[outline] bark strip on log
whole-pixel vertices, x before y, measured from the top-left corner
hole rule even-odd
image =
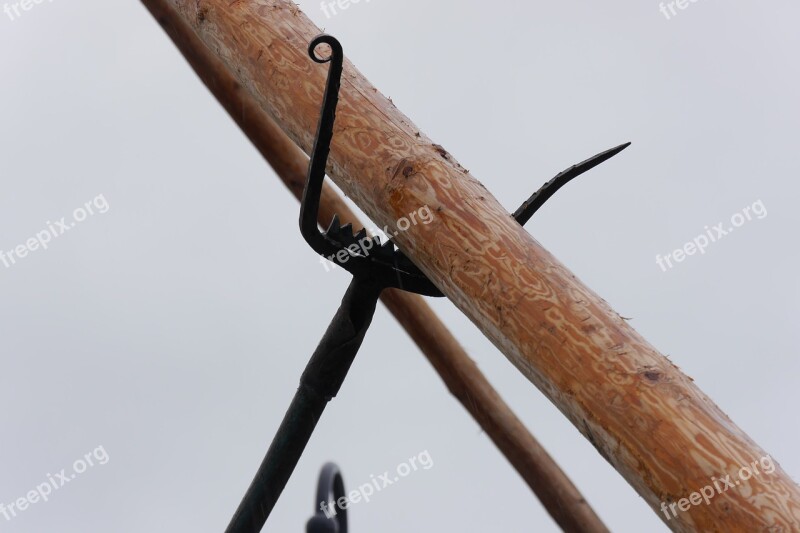
[[[445,150],[424,135],[347,61],[328,171],[332,179],[380,226],[388,225],[427,204],[437,215],[432,225],[415,225],[395,237],[404,251],[487,336],[555,404],[674,531],[800,531],[800,489],[779,466],[772,474],[753,477],[736,488],[716,495],[709,505],[695,505],[667,520],[660,504],[677,501],[709,484],[711,477],[732,474],[766,454],[679,370],[635,332],[608,304],[585,286],[514,221],[490,193]],[[306,55],[306,45],[319,31],[292,2],[281,0],[169,0],[181,16],[286,133],[306,152],[311,150],[327,67],[313,63]]]
[[[567,533],[608,533],[608,530],[582,495],[552,458],[502,399],[455,338],[421,296],[390,289],[384,291],[381,299],[436,369],[450,391],[476,420],[537,496],[556,523]],[[302,194],[309,159],[258,106],[251,97],[169,5],[168,0],[142,0],[170,37],[201,79],[268,162],[298,200]],[[344,223],[351,223],[356,227],[365,227],[337,193],[325,183],[320,208],[319,221],[324,227],[336,213]]]

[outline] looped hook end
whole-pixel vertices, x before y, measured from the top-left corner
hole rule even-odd
[[[319,64],[330,63],[320,116],[301,203],[300,222],[301,233],[312,248],[323,256],[339,251],[329,244],[317,228],[317,218],[321,193],[332,137],[344,58],[342,46],[335,37],[325,34],[320,34],[309,43],[308,52],[311,59]],[[316,46],[324,43],[331,47],[331,55],[326,58],[317,57]]]
[[[314,61],[321,64],[329,62],[333,59],[338,59],[340,62],[343,58],[343,49],[339,41],[333,36],[326,34],[321,34],[317,36],[309,43],[308,50],[309,57]],[[319,57],[316,53],[316,48],[321,44],[328,44],[332,50],[330,57]]]

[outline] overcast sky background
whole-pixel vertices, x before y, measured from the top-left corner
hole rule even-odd
[[[248,484],[296,388],[300,374],[349,282],[345,272],[326,272],[297,231],[298,205],[211,96],[144,8],[137,1],[57,0],[36,5],[16,20],[0,13],[0,184],[0,250],[7,252],[100,194],[110,206],[8,268],[0,262],[0,481],[0,502],[8,504],[101,445],[110,457],[7,522],[0,514],[0,532],[222,532]],[[798,281],[800,75],[798,69],[800,4],[795,1],[700,0],[668,21],[656,2],[371,0],[327,18],[316,0],[299,5],[319,26],[339,37],[350,60],[428,135],[446,148],[511,210],[553,174],[606,148],[631,140],[634,146],[559,193],[528,226],[531,233],[685,372],[796,479],[800,479]],[[435,466],[412,474],[350,510],[351,532],[463,531],[542,532],[559,531],[528,488],[455,399],[392,317],[381,307],[339,398],[329,407],[265,531],[300,532],[313,511],[317,473],[327,459],[341,465],[349,489],[427,450]],[[614,532],[666,531],[655,514],[548,401],[446,300],[431,302],[503,396],[561,465]],[[665,273],[654,261],[760,199],[768,212]]]

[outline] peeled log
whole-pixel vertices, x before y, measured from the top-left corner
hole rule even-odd
[[[333,180],[379,225],[393,227],[396,220],[428,204],[437,216],[430,225],[415,224],[395,238],[403,250],[538,388],[543,391],[674,531],[800,531],[800,489],[779,466],[771,475],[762,474],[712,498],[709,505],[696,505],[668,520],[660,508],[710,484],[711,476],[736,478],[739,469],[767,455],[683,374],[522,229],[484,187],[444,150],[425,136],[347,61],[328,171]],[[306,45],[319,31],[291,2],[256,0],[169,0],[185,20],[228,67],[261,106],[303,150],[311,151],[327,67],[313,63],[306,55]]]
[[[476,365],[422,297],[395,289],[386,289],[381,296],[382,301],[406,330],[437,371],[451,392],[471,414],[535,493],[550,515],[566,533],[609,533],[607,529],[579,491],[488,382]],[[168,0],[142,0],[201,79],[272,167],[299,201],[302,194],[309,162],[307,157],[260,108],[229,72],[168,4]],[[364,227],[340,196],[327,184],[323,184],[319,216],[320,225],[328,225],[334,215],[358,228]]]

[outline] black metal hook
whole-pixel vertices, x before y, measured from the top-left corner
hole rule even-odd
[[[300,230],[307,243],[320,255],[330,255],[338,251],[336,244],[329,241],[318,229],[318,216],[320,199],[332,137],[344,58],[342,47],[338,40],[331,36],[323,34],[316,37],[309,43],[308,54],[316,63],[330,63],[324,96],[313,149],[309,164],[306,182],[301,202],[300,219]],[[321,58],[316,55],[316,48],[323,43],[331,46],[331,55],[327,58]]]
[[[368,237],[365,229],[354,235],[350,224],[341,227],[338,217],[334,217],[326,232],[320,232],[317,223],[321,193],[332,137],[344,58],[341,45],[333,36],[323,34],[313,39],[308,48],[309,55],[315,62],[330,64],[317,132],[301,203],[300,218],[301,233],[312,249],[348,270],[354,276],[341,304],[301,377],[299,388],[257,473],[225,533],[257,533],[262,528],[300,458],[327,403],[337,394],[360,347],[373,317],[377,302],[383,289],[392,287],[429,296],[443,296],[438,288],[389,240],[383,244],[378,237]],[[531,196],[512,216],[523,226],[531,217],[555,192],[572,179],[615,155],[627,147],[628,143],[597,155],[560,173]],[[332,54],[327,59],[316,56],[316,47],[323,43],[331,46]],[[361,252],[352,252],[353,244],[371,242],[371,247],[361,246]],[[347,261],[338,260],[338,254],[348,249]]]
[[[382,243],[379,237],[370,237],[364,228],[354,236],[351,224],[341,226],[338,217],[334,217],[325,233],[318,230],[318,216],[323,182],[332,139],[343,63],[343,51],[340,43],[333,36],[322,34],[313,39],[308,48],[309,56],[317,63],[330,62],[330,66],[314,145],[310,160],[307,178],[301,202],[300,219],[301,233],[309,245],[319,254],[334,262],[354,275],[372,279],[383,287],[393,287],[430,296],[444,296],[421,271],[396,248],[391,240]],[[328,44],[333,52],[327,59],[316,56],[316,48],[323,43]],[[340,250],[348,253],[343,261],[338,257]]]
[[[517,209],[512,215],[519,224],[524,226],[543,204],[557,192],[561,188],[573,179],[604,162],[627,148],[632,143],[628,142],[616,147],[600,153],[563,171],[547,182]]]
[[[327,463],[323,467],[319,478],[315,504],[320,506],[315,512],[314,516],[307,522],[306,533],[348,533],[347,506],[339,506],[337,502],[342,498],[347,497],[342,476],[338,466],[333,463]]]

